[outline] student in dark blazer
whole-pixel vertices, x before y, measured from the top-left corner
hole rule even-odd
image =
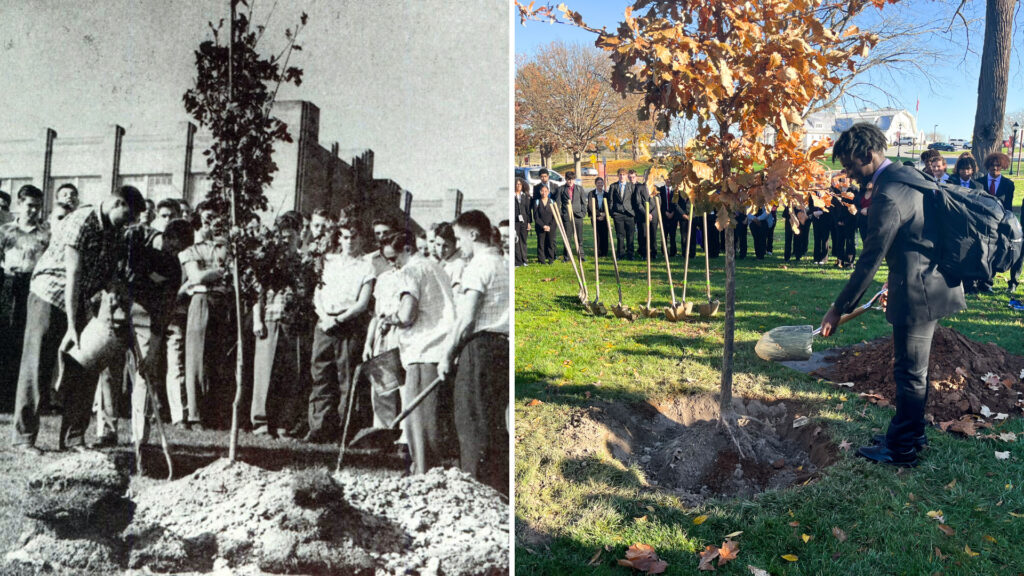
[[[620,168],[617,173],[617,182],[612,183],[609,189],[611,215],[615,230],[616,252],[619,257],[629,260],[634,258],[635,216],[632,202],[633,186],[627,178],[627,170]]]
[[[664,228],[669,256],[673,257],[677,255],[676,236],[676,230],[679,226],[681,221],[679,208],[673,197],[673,190],[667,182],[663,186],[657,187],[658,201],[660,206],[662,222]],[[682,233],[682,241],[683,249],[686,250],[686,230],[684,226]],[[652,213],[655,208],[652,206]]]
[[[555,249],[554,236],[557,229],[557,224],[555,220],[555,215],[551,207],[555,205],[550,199],[547,185],[541,184],[538,190],[540,198],[534,206],[532,219],[537,235],[537,258],[539,264],[550,264],[554,261]]]
[[[833,147],[833,157],[841,163],[848,174],[865,186],[871,182],[875,185],[864,248],[850,278],[822,320],[822,335],[827,337],[835,333],[841,314],[851,312],[874,281],[875,275],[884,260],[888,267],[886,319],[893,325],[893,372],[896,383],[896,412],[884,436],[875,437],[876,444],[859,448],[858,454],[875,462],[911,467],[917,463],[917,452],[925,443],[925,408],[928,386],[928,362],[933,334],[938,320],[963,310],[966,305],[960,283],[948,281],[939,271],[936,244],[942,232],[926,195],[905,182],[928,184],[921,172],[894,164],[885,157],[887,139],[877,126],[859,122],[842,134]]]
[[[831,212],[833,216],[832,237],[832,248],[833,254],[836,258],[836,267],[845,268],[852,266],[856,256],[856,222],[855,191],[850,186],[849,178],[844,174],[840,173],[833,180],[831,191],[833,195]]]
[[[513,201],[514,205],[516,244],[514,252],[515,256],[515,266],[524,266],[528,263],[527,248],[528,233],[532,220],[532,200],[531,195],[527,193],[528,184],[523,178],[517,178],[515,182],[515,188]]]
[[[972,191],[985,192],[984,186],[981,182],[975,179],[977,171],[977,166],[976,162],[972,156],[961,156],[956,163],[954,169],[954,173],[948,181],[948,183],[971,189]]]
[[[559,205],[561,217],[568,241],[572,245],[570,249],[574,251],[579,247],[579,257],[581,261],[585,260],[585,249],[582,232],[587,210],[588,193],[575,181],[576,175],[574,171],[567,171],[565,175],[566,184],[558,188],[556,195],[552,195],[552,199]],[[566,248],[563,248],[563,261],[569,261],[569,255]],[[570,209],[573,214],[570,218]]]
[[[632,188],[631,202],[633,210],[635,226],[638,234],[638,252],[635,257],[639,260],[646,260],[647,256],[645,243],[650,243],[652,261],[655,257],[656,245],[652,236],[657,233],[655,219],[657,215],[653,212],[654,208],[645,182],[639,182],[635,170],[630,169],[628,173],[628,178]]]
[[[1007,211],[1012,211],[1013,200],[1015,189],[1014,183],[1008,178],[1002,176],[1001,172],[1009,167],[1009,156],[1000,152],[993,152],[986,157],[984,163],[986,173],[976,178],[985,192],[996,197]],[[989,293],[993,292],[993,278],[986,281],[978,281],[977,286],[977,291]]]
[[[587,209],[589,212],[592,199],[596,212],[596,216],[592,214],[591,217],[592,221],[596,219],[597,249],[597,257],[606,257],[608,254],[608,229],[606,213],[606,205],[610,212],[610,200],[609,191],[605,189],[605,183],[603,178],[599,177],[595,179],[595,189],[588,194]]]
[[[541,168],[538,174],[541,181],[533,187],[532,196],[533,204],[536,205],[540,199],[540,189],[542,185],[548,187],[549,197],[553,198],[557,188],[555,184],[550,181],[549,171],[545,168]]]

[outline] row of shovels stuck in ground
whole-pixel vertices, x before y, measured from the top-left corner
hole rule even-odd
[[[638,317],[655,318],[663,314],[667,320],[674,322],[681,321],[693,315],[695,303],[686,299],[689,262],[689,246],[686,248],[682,300],[676,300],[659,199],[656,195],[654,200],[671,297],[671,305],[662,309],[651,306],[652,288],[650,238],[645,239],[648,295],[646,304],[639,306],[639,312],[634,312],[622,302],[621,283],[615,247],[615,237],[607,202],[604,203],[605,224],[608,228],[609,246],[614,266],[619,302],[610,308],[611,313],[616,317],[632,321]],[[597,213],[596,200],[591,197],[590,206],[593,226],[596,297],[591,301],[582,260],[578,264],[574,253],[580,253],[579,234],[574,234],[573,242],[569,242],[566,231],[554,203],[549,204],[578,282],[580,300],[586,310],[596,316],[606,316],[610,310],[601,300],[597,240]],[[709,258],[705,249],[706,302],[696,304],[697,312],[701,318],[710,318],[716,314],[720,305],[719,301],[711,298]],[[693,212],[691,203],[688,221],[687,239],[692,238]],[[645,203],[645,222],[651,222],[650,203]],[[575,218],[571,209],[567,211],[570,223],[575,231]],[[707,230],[707,214],[703,213],[704,229]]]

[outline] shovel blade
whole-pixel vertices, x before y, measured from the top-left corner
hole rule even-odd
[[[755,351],[760,358],[769,361],[809,360],[812,354],[813,326],[804,325],[802,326],[784,326],[775,328],[763,334],[755,346]]]
[[[399,438],[401,434],[401,430],[392,428],[366,428],[358,432],[348,445],[348,449],[384,449],[395,443]]]

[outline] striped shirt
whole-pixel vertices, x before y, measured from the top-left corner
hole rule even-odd
[[[118,264],[124,257],[125,243],[119,230],[102,217],[99,206],[92,209],[80,209],[66,216],[52,234],[50,244],[37,261],[31,282],[30,292],[63,311],[66,282],[65,248],[74,247],[80,255],[80,283],[78,292],[83,303],[105,287],[115,274]]]
[[[446,352],[445,341],[454,324],[455,310],[452,291],[447,276],[439,264],[429,259],[421,258],[412,260],[399,272],[403,279],[402,292],[411,295],[417,300],[416,318],[412,326],[397,329],[402,365],[406,367],[413,363],[438,363]]]
[[[0,226],[0,262],[6,274],[27,274],[32,272],[37,262],[49,244],[51,236],[49,226],[44,222],[36,223],[27,229],[22,227],[18,222],[14,221]]]
[[[509,334],[509,279],[508,268],[500,252],[496,248],[490,247],[476,253],[466,265],[462,273],[460,293],[475,291],[480,293],[481,304],[477,317],[474,322],[473,333],[486,332]]]

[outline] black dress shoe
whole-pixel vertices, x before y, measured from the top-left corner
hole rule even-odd
[[[104,435],[106,436],[99,437],[96,441],[89,445],[89,448],[96,450],[97,449],[110,448],[118,446],[118,440],[116,435]]]
[[[912,449],[905,452],[898,452],[891,450],[882,443],[881,445],[863,446],[858,449],[857,454],[862,457],[877,463],[887,464],[900,467],[912,467],[917,465],[918,461],[916,450]]]
[[[928,444],[926,435],[923,434],[913,439],[913,448],[917,451],[923,450]],[[877,434],[872,437],[872,445],[881,445],[885,443],[885,434]]]

